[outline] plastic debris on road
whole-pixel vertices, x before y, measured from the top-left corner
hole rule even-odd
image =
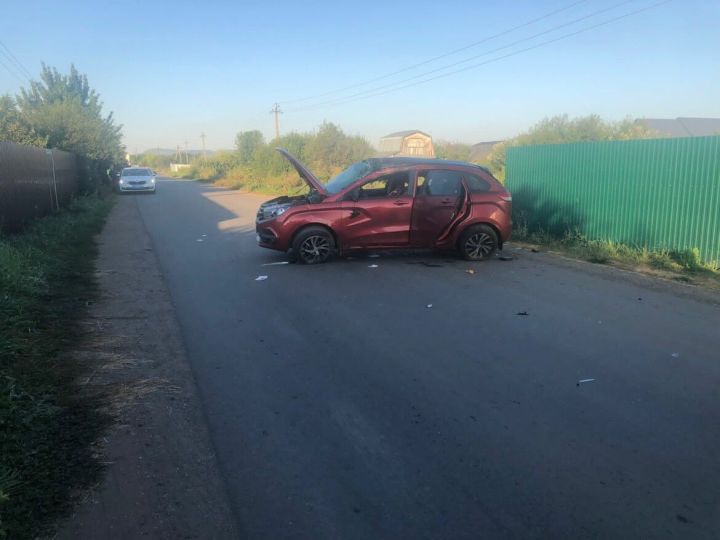
[[[671,356],[675,358],[679,358],[680,356],[680,354],[676,352],[672,353]]]
[[[373,265],[369,265],[368,268],[378,268],[378,265],[376,264],[371,264]]]
[[[516,315],[521,316],[527,316],[529,315],[527,311],[524,311],[516,313]]]
[[[254,281],[260,281],[267,280],[268,278],[268,276],[266,275],[260,275],[254,279],[256,280]]]
[[[368,258],[378,258],[381,256],[378,254],[370,254],[369,253]]]
[[[428,304],[427,303],[426,308],[432,308],[433,306],[433,304]]]
[[[580,386],[580,384],[583,384],[593,382],[597,380],[594,378],[589,378],[587,379],[582,379],[577,382],[576,386]]]
[[[539,249],[535,248],[531,248],[531,251],[534,253],[539,253],[540,251]]]
[[[474,275],[476,271],[475,270],[471,268],[472,269],[466,269],[465,272],[472,275],[473,273]]]
[[[201,238],[199,238],[195,241],[198,242],[203,242],[203,239]]]
[[[498,257],[497,258],[502,261],[511,261],[515,259],[511,256],[507,255],[498,255]]]
[[[268,266],[281,265],[285,265],[289,264],[289,261],[279,261],[281,262],[265,263],[260,266]]]

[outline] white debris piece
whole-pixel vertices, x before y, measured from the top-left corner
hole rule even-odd
[[[254,281],[262,281],[268,279],[268,276],[266,275],[260,275],[254,279],[256,280]]]
[[[671,356],[675,358],[679,358],[680,356],[680,354],[676,352],[672,353]]]
[[[433,304],[427,304],[426,308],[427,307],[428,308],[432,308],[433,306]]]
[[[260,265],[263,266],[268,266],[281,265],[285,265],[290,263],[287,261],[280,261],[282,262],[267,263]]]
[[[374,265],[369,265],[368,268],[378,268],[378,265],[376,264],[372,264]]]
[[[578,386],[581,384],[592,382],[593,382],[597,379],[591,378],[587,379],[583,379],[579,380],[577,384]]]

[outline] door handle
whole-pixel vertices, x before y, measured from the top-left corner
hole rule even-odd
[[[396,206],[405,206],[409,204],[407,201],[400,200],[397,200],[392,203]]]
[[[452,203],[455,201],[451,199],[444,199],[440,201],[443,204],[447,204]]]
[[[361,213],[356,209],[352,209],[349,218],[351,219],[358,216]]]

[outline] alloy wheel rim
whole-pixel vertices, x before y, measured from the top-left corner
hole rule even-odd
[[[330,245],[329,241],[326,237],[318,235],[314,235],[305,239],[300,246],[300,255],[305,262],[311,263],[322,262],[329,256],[330,250]]]
[[[483,258],[488,256],[494,247],[493,239],[487,233],[479,232],[472,235],[466,240],[464,248],[467,255],[471,258]]]

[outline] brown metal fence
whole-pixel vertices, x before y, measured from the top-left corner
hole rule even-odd
[[[0,142],[0,230],[16,230],[29,220],[45,215],[68,204],[78,191],[78,168],[76,154],[58,150],[50,150],[7,142]]]

